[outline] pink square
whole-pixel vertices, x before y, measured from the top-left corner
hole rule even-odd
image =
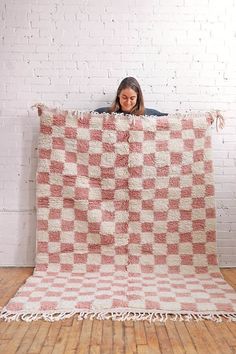
[[[69,139],[75,139],[77,136],[77,129],[72,127],[65,127],[65,137]]]
[[[53,137],[52,140],[52,145],[53,149],[55,149],[64,150],[65,148],[65,146],[64,139],[59,137]]]

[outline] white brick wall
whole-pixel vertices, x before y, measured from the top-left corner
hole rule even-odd
[[[226,119],[226,127],[220,135],[213,131],[217,213],[217,234],[219,258],[221,266],[236,266],[236,80],[236,47],[235,20],[236,2],[232,0],[226,2],[211,0],[122,0],[118,1],[102,0],[30,0],[0,0],[0,181],[0,265],[33,265],[35,250],[35,171],[37,160],[36,146],[39,122],[36,115],[29,107],[36,102],[43,102],[48,105],[85,110],[110,104],[118,84],[125,76],[135,76],[140,81],[144,94],[146,106],[169,112],[191,110],[202,110],[221,109]]]

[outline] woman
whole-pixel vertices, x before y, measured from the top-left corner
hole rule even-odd
[[[118,87],[116,97],[111,107],[102,107],[95,110],[95,112],[102,113],[104,112],[109,113],[115,112],[116,113],[132,114],[138,116],[143,115],[166,116],[168,113],[162,113],[154,109],[144,108],[144,101],[143,96],[140,85],[136,79],[132,77],[128,77],[124,78]]]

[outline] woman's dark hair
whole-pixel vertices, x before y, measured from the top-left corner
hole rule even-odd
[[[119,100],[119,96],[122,90],[128,88],[130,88],[136,92],[137,96],[137,100],[136,104],[133,108],[130,113],[138,116],[144,114],[144,101],[142,91],[140,86],[138,82],[135,78],[131,77],[126,77],[126,78],[122,80],[117,90],[116,97],[109,110],[110,113],[120,111],[121,109],[120,101]]]

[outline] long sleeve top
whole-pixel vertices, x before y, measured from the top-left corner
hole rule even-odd
[[[154,109],[146,108],[145,107],[144,115],[162,116],[166,116],[169,114],[167,113],[163,113]],[[100,113],[108,113],[109,111],[109,107],[102,107],[97,109],[96,109],[93,111]],[[126,113],[121,110],[120,110],[115,113]]]

